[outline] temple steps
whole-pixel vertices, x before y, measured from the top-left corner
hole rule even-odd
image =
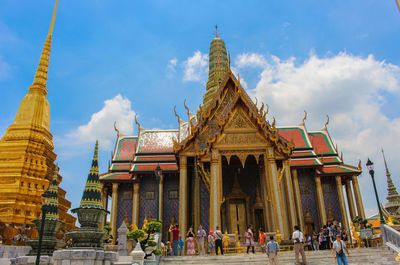
[[[189,264],[194,265],[219,265],[223,264],[238,265],[248,264],[261,265],[269,264],[267,256],[264,254],[259,253],[255,254],[243,254],[219,256],[189,256],[167,257],[162,257],[159,264],[162,265],[172,264],[177,265]],[[381,265],[398,265],[399,261],[395,261],[396,254],[386,248],[381,247],[379,248],[370,248],[350,249],[350,257],[348,257],[349,265],[362,265],[366,264]],[[337,264],[330,251],[331,250],[324,250],[322,251],[306,251],[308,265],[332,265]],[[279,264],[284,265],[288,264],[292,265],[295,264],[294,254],[292,250],[291,252],[283,252],[279,253]]]

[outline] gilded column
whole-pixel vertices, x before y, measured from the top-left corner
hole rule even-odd
[[[132,217],[132,224],[136,225],[139,229],[139,200],[140,184],[139,182],[135,182],[134,184],[133,182],[133,198]]]
[[[118,183],[112,183],[112,196],[111,215],[111,224],[113,240],[112,243],[114,246],[116,243],[116,239],[117,223],[116,225],[117,219],[117,210],[118,192]]]
[[[193,199],[194,225],[195,229],[197,229],[200,223],[200,179],[198,174],[197,165],[197,159],[195,156],[194,161],[194,173],[193,190],[193,195],[194,199]]]
[[[354,220],[357,214],[356,213],[354,199],[352,190],[351,186],[350,179],[346,179],[345,183],[346,191],[347,198],[349,207],[351,220]]]
[[[357,176],[355,174],[352,178],[353,185],[355,198],[357,206],[357,208],[358,216],[364,218],[365,220],[365,214],[362,199],[359,187],[358,180]]]
[[[180,189],[179,194],[179,225],[180,233],[184,241],[184,243],[186,238],[187,224],[188,201],[188,197],[187,190],[188,192],[187,175],[187,157],[185,156],[180,156],[180,183],[179,185]]]
[[[159,185],[159,199],[158,197],[159,203],[159,214],[158,212],[159,220],[161,220],[162,222],[163,218],[163,181],[164,177],[165,176],[161,175]]]
[[[344,198],[343,189],[342,185],[341,176],[336,176],[336,183],[337,187],[338,195],[340,206],[342,219],[342,223],[344,224],[346,230],[349,231],[350,226],[349,228],[348,218],[347,214],[345,201]]]
[[[284,161],[285,173],[285,184],[287,197],[288,205],[288,212],[290,220],[289,229],[289,231],[292,231],[293,227],[298,224],[296,216],[296,209],[294,201],[294,195],[292,181],[290,174],[289,160],[285,160],[287,161]]]
[[[300,192],[298,178],[297,171],[296,169],[292,169],[293,185],[293,186],[295,201],[297,212],[299,222],[298,225],[300,225],[302,231],[304,231],[304,221],[302,209],[301,197]]]
[[[270,216],[268,212],[268,197],[267,186],[265,176],[265,171],[263,166],[263,162],[260,161],[258,168],[260,178],[261,192],[261,198],[263,202],[264,206],[264,221],[266,228],[265,226],[265,231],[274,231],[272,227],[271,220]]]
[[[274,214],[273,213],[275,224],[275,228],[279,230],[282,235],[282,237],[286,239],[287,237],[285,226],[286,221],[284,215],[282,208],[282,200],[278,180],[276,164],[275,159],[273,156],[273,150],[268,148],[267,155],[264,159],[264,163],[266,164],[266,173],[268,183],[271,187],[270,191],[273,210]]]
[[[220,173],[221,161],[218,150],[211,150],[211,163],[210,186],[210,231],[211,229],[215,230],[216,226],[220,226],[220,189],[219,185],[220,179]]]
[[[103,207],[106,211],[108,207],[108,188],[103,185],[105,184],[102,184],[102,199]],[[107,213],[104,217],[104,219],[103,223],[102,223],[100,228],[102,229],[106,224],[107,220]]]
[[[315,178],[317,195],[318,208],[319,210],[320,220],[321,226],[327,224],[327,220],[326,213],[325,205],[323,197],[323,193],[321,184],[321,180],[320,176],[316,176]]]

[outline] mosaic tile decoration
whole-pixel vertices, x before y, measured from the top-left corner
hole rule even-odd
[[[153,218],[154,218],[158,215],[156,214],[157,210],[157,196],[155,196],[154,200],[146,200],[145,197],[146,191],[152,191],[156,193],[157,185],[157,183],[154,175],[147,174],[143,174],[141,179],[140,186],[140,194],[139,203],[140,207],[139,214],[139,227],[140,229],[143,225],[144,218],[148,216],[149,212],[151,212],[152,219]]]
[[[200,222],[204,228],[207,232],[210,231],[209,222],[210,197],[209,192],[206,187],[202,179],[200,177]]]
[[[335,177],[334,177],[328,176],[330,177],[322,177],[321,179],[321,183],[323,187],[323,194],[326,212],[327,217],[327,221],[329,219],[328,215],[328,211],[329,205],[330,205],[334,219],[340,222],[342,222],[342,220],[340,206],[338,195],[338,191],[337,190]],[[324,185],[329,185],[328,188]]]
[[[125,218],[125,214],[127,215],[129,224],[132,224],[133,199],[133,184],[131,183],[120,183],[118,188],[117,213],[117,219],[116,224],[117,230],[121,225]],[[125,193],[127,193],[131,196],[127,197],[124,197]]]
[[[168,230],[172,216],[175,216],[175,219],[178,223],[179,219],[179,175],[177,174],[168,174],[164,176],[163,199],[163,233],[162,237],[163,241],[166,241]],[[177,190],[178,192],[178,198],[176,199],[169,199],[169,191],[171,191],[172,190]]]
[[[307,209],[308,209],[312,218],[314,222],[314,229],[319,230],[320,227],[319,220],[317,201],[316,194],[316,190],[314,178],[314,171],[307,169],[298,169],[298,177],[300,189],[302,206],[303,216],[304,217],[306,213]]]

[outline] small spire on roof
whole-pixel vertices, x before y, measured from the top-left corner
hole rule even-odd
[[[305,120],[307,119],[307,113],[305,109],[304,111],[304,116],[300,124],[299,125],[299,126],[303,126],[304,128],[305,124]]]
[[[230,57],[230,53],[228,50],[228,64],[230,70],[231,61]]]
[[[218,31],[218,27],[219,26],[215,25],[215,29],[216,29],[215,33],[215,37],[218,38],[219,37],[219,33],[221,32]]]
[[[327,131],[327,126],[329,123],[329,117],[327,114],[327,121],[325,123],[323,128],[322,129],[323,131]]]

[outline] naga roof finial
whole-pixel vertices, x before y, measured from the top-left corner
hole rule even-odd
[[[182,121],[181,120],[180,116],[177,114],[176,109],[176,104],[174,107],[174,113],[177,118],[178,118],[178,122]]]
[[[135,122],[138,126],[139,130],[139,135],[140,133],[140,132],[143,128],[140,124],[137,119],[137,115],[135,113]]]
[[[304,116],[300,124],[298,125],[301,126],[305,126],[305,121],[307,118],[307,113],[305,109],[304,111]]]
[[[329,123],[329,117],[327,114],[327,121],[325,123],[323,128],[322,129],[322,130],[327,131],[327,126]]]

